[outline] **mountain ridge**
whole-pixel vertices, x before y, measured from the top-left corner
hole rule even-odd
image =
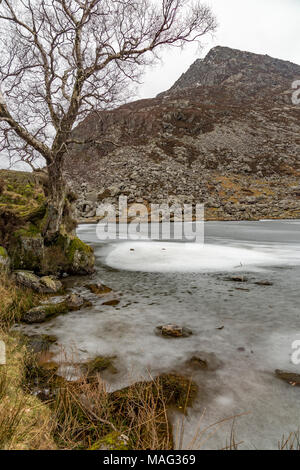
[[[156,98],[140,100],[126,104],[114,110],[91,115],[73,131],[76,138],[95,138],[103,144],[80,146],[74,145],[71,150],[71,157],[66,164],[66,174],[79,195],[77,206],[79,219],[97,217],[97,207],[102,201],[117,204],[118,195],[127,195],[129,203],[143,202],[147,205],[154,203],[190,203],[205,202],[207,219],[237,220],[248,220],[269,217],[300,217],[300,189],[299,185],[300,167],[300,107],[292,104],[292,82],[300,78],[300,65],[256,54],[218,46],[210,51],[205,58],[194,62],[186,73],[181,76],[168,91],[159,94]]]
[[[288,79],[292,79],[296,74],[300,75],[300,66],[289,61],[274,58],[266,54],[264,55],[222,46],[216,46],[209,51],[205,58],[196,59],[186,72],[182,74],[179,78],[167,92],[177,90],[184,87],[196,85],[212,86],[221,84],[225,80],[236,73],[250,71],[251,64],[255,58],[256,65],[255,69],[270,74],[270,71],[275,72],[285,73]],[[213,70],[209,72],[209,68],[215,67],[218,70]]]

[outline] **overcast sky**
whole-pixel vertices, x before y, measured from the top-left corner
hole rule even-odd
[[[267,54],[273,57],[291,61],[300,65],[300,0],[207,0],[204,2],[210,5],[217,18],[219,25],[217,32],[213,38],[209,36],[205,37],[202,50],[197,50],[197,46],[190,44],[182,51],[178,49],[169,49],[163,55],[163,63],[147,71],[143,79],[143,83],[138,89],[138,97],[143,98],[153,97],[158,93],[167,89],[180,77],[197,58],[203,58],[211,48],[218,45],[225,46],[256,53]]]

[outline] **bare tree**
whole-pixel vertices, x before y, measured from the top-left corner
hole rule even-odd
[[[164,46],[183,46],[186,42],[199,41],[202,36],[216,29],[216,21],[209,7],[186,0],[20,0],[3,0],[0,9],[0,44],[1,50],[0,81],[0,151],[6,149],[11,160],[18,158],[33,167],[37,157],[43,157],[46,162],[49,178],[48,219],[45,229],[45,238],[50,242],[59,232],[64,204],[66,186],[63,175],[63,164],[68,155],[68,148],[73,143],[72,134],[74,127],[90,113],[116,104],[123,99],[129,80],[136,80],[144,66],[155,61],[157,51]]]

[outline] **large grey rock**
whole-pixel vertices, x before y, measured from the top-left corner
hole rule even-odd
[[[34,270],[34,271],[39,270],[42,264],[44,256],[44,241],[41,235],[39,234],[33,236],[25,235],[20,235],[16,238],[16,242],[11,254],[12,258],[13,265],[15,269]]]
[[[45,276],[41,278],[36,275],[30,271],[14,271],[14,275],[16,282],[24,287],[29,288],[37,292],[44,294],[55,293],[59,292],[62,288],[62,283],[50,276]]]
[[[31,324],[34,323],[42,323],[53,317],[58,315],[67,313],[69,309],[68,308],[65,302],[54,304],[45,304],[35,307],[31,309],[22,316],[21,320],[25,323]]]

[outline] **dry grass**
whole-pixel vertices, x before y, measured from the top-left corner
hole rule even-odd
[[[54,443],[51,437],[51,431],[52,423],[50,410],[42,403],[38,399],[24,391],[25,375],[27,356],[27,351],[25,347],[21,345],[17,336],[8,335],[1,330],[0,339],[6,343],[6,350],[7,364],[0,366],[0,449],[10,450],[11,449],[51,449],[55,448]]]
[[[19,319],[23,312],[30,308],[38,302],[40,296],[27,289],[22,289],[16,286],[13,279],[6,272],[0,272],[0,340],[5,342],[6,350],[6,365],[0,365],[0,449],[44,449],[54,448],[54,443],[50,434],[51,425],[50,410],[36,398],[25,391],[24,387],[26,380],[26,365],[28,361],[28,352],[19,335],[15,333],[9,333],[9,327]]]
[[[31,289],[24,289],[17,286],[16,285],[12,277],[6,273],[0,271],[0,328],[7,330],[12,324],[19,320],[22,314],[37,304],[41,300],[42,296],[33,292]]]
[[[55,433],[57,443],[60,448],[98,448],[102,445],[111,445],[106,439],[111,437],[112,433],[116,436],[126,435],[126,448],[134,450],[154,449],[159,450],[168,450],[173,448],[173,435],[167,410],[170,406],[184,411],[184,403],[188,404],[192,393],[192,386],[190,381],[179,376],[171,375],[165,375],[149,381],[139,382],[113,393],[109,393],[104,382],[103,382],[98,374],[91,380],[86,376],[74,383],[67,382],[59,388],[54,405],[54,414],[57,425]],[[118,442],[111,442],[114,448],[118,447]]]
[[[298,430],[297,432],[293,432],[288,435],[288,437],[283,436],[281,440],[278,444],[278,449],[281,450],[300,450],[300,433]]]

